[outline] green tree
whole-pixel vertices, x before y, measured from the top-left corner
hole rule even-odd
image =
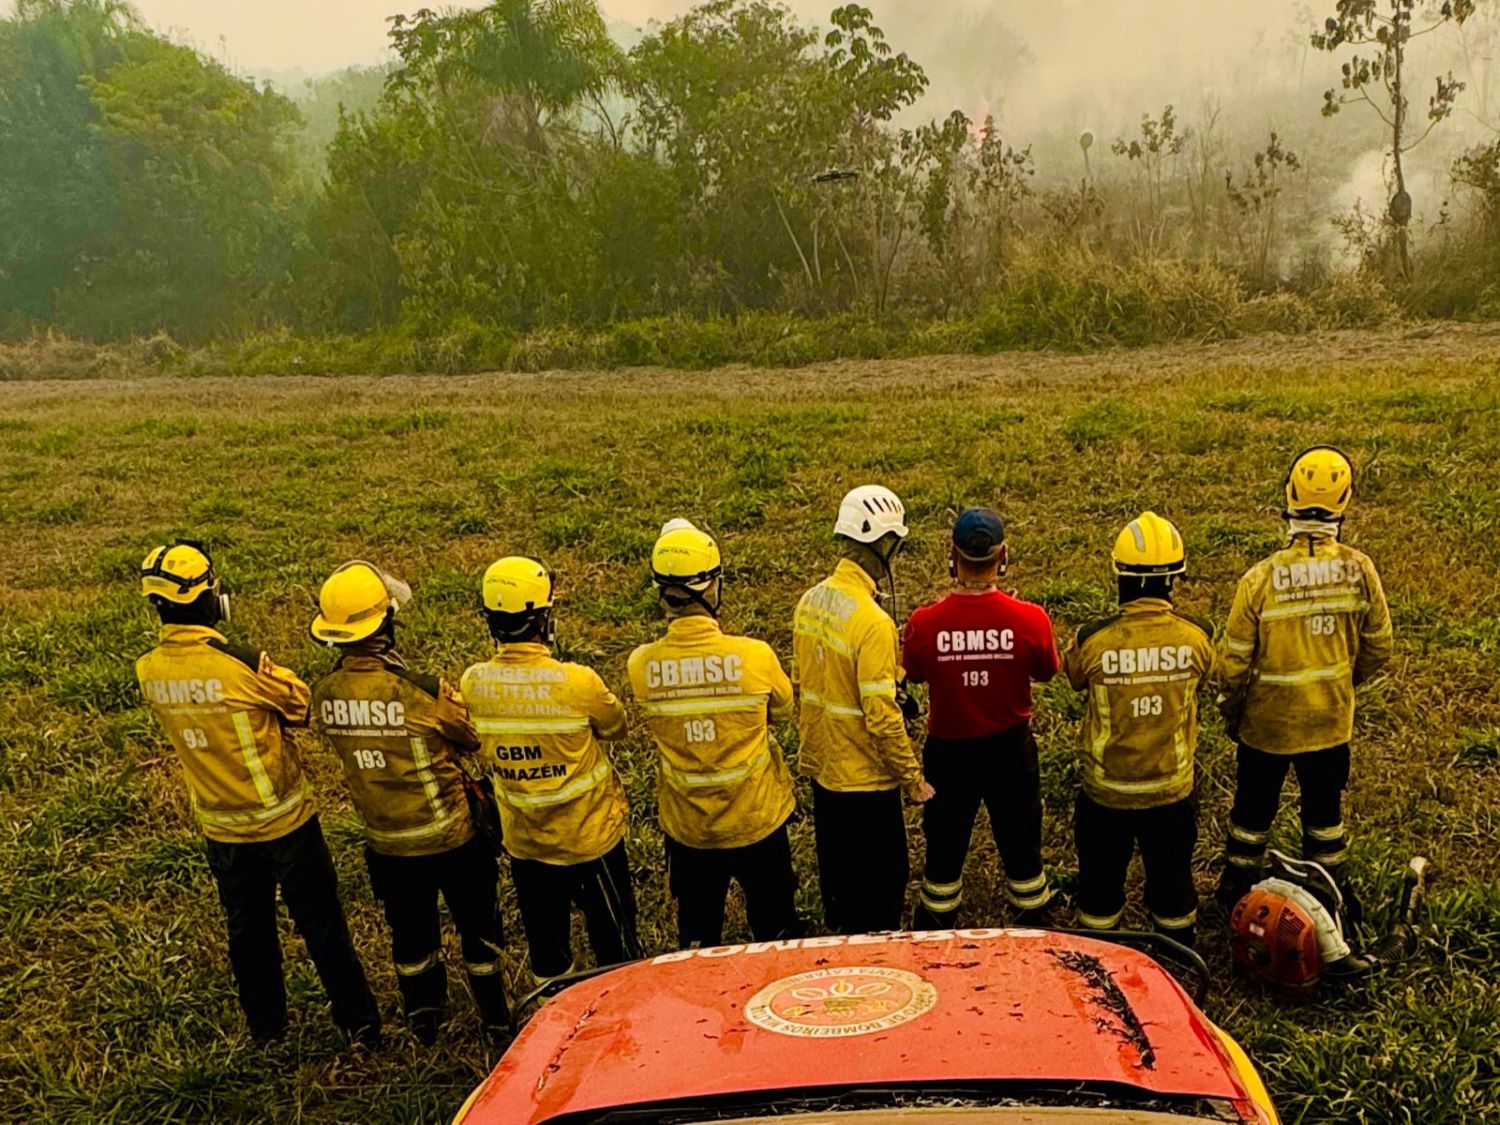
[[[1313,48],[1334,53],[1348,46],[1356,53],[1341,65],[1341,86],[1325,91],[1323,115],[1334,116],[1346,105],[1364,103],[1379,117],[1387,131],[1394,189],[1387,215],[1393,230],[1398,267],[1403,278],[1411,273],[1409,226],[1413,208],[1405,177],[1403,157],[1424,140],[1438,123],[1448,117],[1464,84],[1450,73],[1436,78],[1434,92],[1429,99],[1425,126],[1412,123],[1409,91],[1413,83],[1406,66],[1410,41],[1438,31],[1448,24],[1461,25],[1475,12],[1475,0],[1444,0],[1440,3],[1423,0],[1337,0],[1335,11],[1311,37]],[[1426,26],[1413,27],[1419,13],[1428,19]]]
[[[836,9],[823,36],[796,23],[784,7],[759,0],[715,0],[656,30],[631,52],[630,92],[636,103],[636,127],[646,151],[665,163],[676,185],[690,271],[713,286],[710,303],[734,308],[772,305],[785,298],[815,303],[846,299],[865,277],[869,289],[879,288],[887,274],[880,255],[901,238],[871,209],[889,203],[888,185],[880,171],[892,167],[894,139],[884,127],[899,109],[913,104],[927,84],[922,70],[903,54],[894,54],[867,8],[850,4]],[[818,179],[831,168],[855,175]],[[852,193],[835,185],[857,183]]]
[[[58,295],[61,321],[88,335],[105,336],[164,328],[192,338],[256,321],[274,290],[284,283],[292,230],[296,110],[286,98],[235,76],[193,50],[152,37],[137,40],[128,57],[101,76],[83,80],[98,113],[89,130],[103,141],[117,196],[116,217],[109,230],[97,236],[75,280]]]
[[[339,303],[335,314],[344,324],[393,319],[400,312],[427,326],[461,315],[519,325],[596,315],[636,287],[611,285],[596,219],[607,213],[621,216],[600,194],[596,166],[627,170],[631,159],[620,152],[604,101],[622,61],[592,0],[499,0],[480,10],[439,14],[426,10],[393,20],[392,40],[401,61],[376,112],[345,118],[330,154],[329,181],[310,240],[322,279],[337,270],[335,285],[312,285]]]
[[[53,318],[55,293],[70,280],[85,248],[114,222],[116,199],[104,141],[90,129],[99,116],[83,84],[85,77],[105,70],[123,56],[129,41],[141,35],[130,8],[107,0],[20,0],[13,18],[0,21],[0,185],[0,327],[9,316],[41,321]]]

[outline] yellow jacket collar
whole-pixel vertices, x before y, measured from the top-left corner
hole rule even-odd
[[[855,562],[849,559],[840,559],[830,579],[839,585],[853,586],[873,597],[876,590],[875,580],[861,567]]]
[[[1132,600],[1121,605],[1120,609],[1122,613],[1134,613],[1143,614],[1147,613],[1172,612],[1174,608],[1173,603],[1166,599],[1145,597]]]
[[[209,626],[178,624],[161,625],[160,638],[163,643],[175,643],[179,644],[200,643],[212,640],[225,641],[225,636],[217,630]]]
[[[509,664],[526,663],[551,656],[551,649],[541,642],[516,642],[503,644],[499,646],[492,660],[497,663]]]
[[[342,654],[337,664],[339,670],[352,671],[375,671],[393,667],[404,668],[404,663],[394,651],[379,653],[364,651],[351,651]]]
[[[677,640],[696,640],[721,635],[723,630],[715,618],[705,615],[698,614],[670,620],[668,624],[667,631],[668,636]]]

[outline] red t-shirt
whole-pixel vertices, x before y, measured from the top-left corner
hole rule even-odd
[[[1029,720],[1032,713],[1031,683],[1051,680],[1058,671],[1059,661],[1051,622],[1045,608],[998,591],[977,594],[951,594],[935,604],[917,608],[906,625],[902,660],[910,681],[930,684],[929,734],[946,739],[974,738],[1017,727]]]

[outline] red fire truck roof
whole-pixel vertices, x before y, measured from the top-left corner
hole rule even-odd
[[[917,1087],[991,1083],[1124,1085],[1148,1094],[1245,1103],[1248,1095],[1214,1028],[1165,970],[1141,953],[1108,942],[1039,931],[978,930],[817,938],[676,953],[625,966],[577,984],[548,1003],[528,1024],[474,1100],[464,1125],[535,1125],[590,1111],[765,1092],[842,1087]]]

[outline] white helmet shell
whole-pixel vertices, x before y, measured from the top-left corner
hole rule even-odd
[[[890,489],[877,485],[863,485],[850,491],[842,500],[834,529],[835,534],[862,543],[874,543],[889,533],[904,539],[908,534],[903,503]]]

